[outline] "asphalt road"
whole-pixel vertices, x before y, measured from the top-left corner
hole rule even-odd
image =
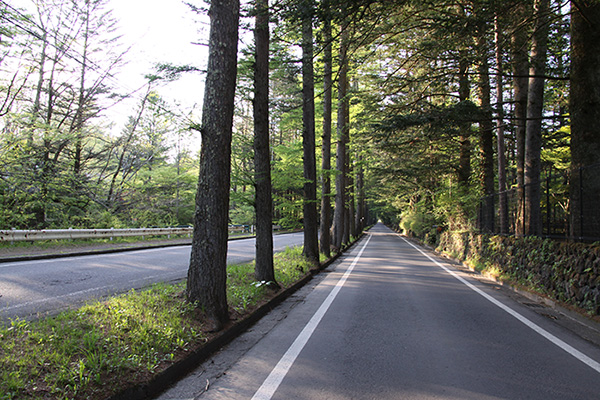
[[[503,289],[476,280],[410,243],[381,225],[377,225],[352,251],[333,265],[320,278],[287,301],[252,329],[157,399],[163,400],[186,399],[378,399],[600,399],[600,349],[549,318],[505,294]]]
[[[190,259],[190,245],[99,255],[94,255],[32,261],[0,263],[0,319],[5,320],[12,318],[26,318],[60,310],[73,305],[80,304],[90,299],[110,295],[144,287],[157,282],[170,282],[180,280],[186,277]],[[228,252],[228,263],[241,263],[253,260],[255,252],[255,239],[230,240]],[[274,245],[275,251],[303,244],[303,233],[274,235]]]

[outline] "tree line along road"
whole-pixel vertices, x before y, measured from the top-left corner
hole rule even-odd
[[[170,282],[184,279],[187,275],[190,257],[190,245],[172,247],[130,251],[110,254],[81,256],[18,262],[0,263],[0,320],[7,320],[13,318],[29,318],[53,312],[82,303],[88,300],[144,287],[157,282]],[[229,241],[228,256],[228,264],[252,262],[255,252],[255,242],[254,238]],[[275,252],[286,248],[301,245],[303,240],[302,233],[281,234],[273,236]]]
[[[309,285],[276,309],[249,331],[166,392],[156,398],[160,400],[189,399],[378,399],[600,399],[600,348],[519,301],[518,297],[493,284],[486,284],[447,264],[382,225],[376,225],[349,253],[342,257]]]

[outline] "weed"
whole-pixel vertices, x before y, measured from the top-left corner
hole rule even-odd
[[[202,332],[196,305],[184,301],[185,283],[173,284],[157,284],[146,290],[134,291],[103,301],[87,304],[76,310],[64,312],[56,316],[32,322],[16,319],[5,326],[0,326],[0,399],[87,398],[100,394],[106,398],[117,390],[155,373],[165,364],[175,361],[179,354],[205,343],[206,338]],[[270,292],[264,282],[254,282],[254,264],[228,266],[228,299],[230,306],[243,313],[266,297]],[[276,280],[282,287],[289,287],[309,271],[310,265],[301,254],[302,248],[292,248],[276,255],[274,259]]]

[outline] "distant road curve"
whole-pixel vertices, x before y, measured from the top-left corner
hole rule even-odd
[[[191,246],[186,245],[173,247],[130,251],[110,254],[94,255],[16,262],[0,263],[0,319],[6,320],[13,318],[31,318],[41,314],[51,313],[92,299],[140,288],[159,282],[171,282],[185,279],[188,270]],[[253,261],[255,252],[255,238],[229,241],[228,263],[241,263]],[[276,252],[303,244],[303,233],[292,233],[274,236],[274,247]]]

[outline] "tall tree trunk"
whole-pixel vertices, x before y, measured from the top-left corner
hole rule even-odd
[[[187,286],[187,296],[189,301],[196,302],[205,314],[212,330],[220,330],[228,319],[228,310],[226,294],[226,263],[227,251],[232,129],[237,69],[237,55],[239,12],[239,0],[212,0],[209,13],[211,22],[209,42],[209,55],[202,115],[202,144],[200,156],[200,167],[194,219],[194,230]]]
[[[326,14],[323,28],[324,40],[324,71],[323,118],[322,153],[322,190],[321,207],[320,230],[320,252],[329,257],[331,253],[331,236],[330,231],[332,215],[331,200],[330,196],[331,192],[331,143],[332,121],[332,44],[331,23],[329,15],[329,1],[325,0],[323,4]]]
[[[37,204],[34,206],[35,224],[35,228],[40,229],[46,228],[47,210],[49,189],[53,167],[51,164],[51,136],[49,130],[52,122],[54,102],[54,76],[58,60],[55,56],[52,62],[52,66],[50,70],[50,75],[46,85],[47,97],[46,103],[47,107],[45,114],[45,127],[43,127],[43,145],[42,152],[39,169],[39,191]],[[56,50],[54,54],[59,54]]]
[[[479,137],[482,166],[482,185],[484,198],[480,224],[483,232],[494,232],[494,200],[493,196],[494,190],[493,129],[490,97],[491,93],[489,74],[489,64],[487,56],[487,42],[482,32],[478,40],[479,54],[481,58],[478,64],[478,70],[480,78],[479,85],[482,114],[482,119],[479,124]]]
[[[355,235],[355,204],[354,183],[354,179],[353,175],[354,173],[353,160],[351,156],[351,152],[348,148],[346,151],[346,159],[347,181],[346,192],[347,190],[347,207],[348,211],[346,216],[347,220],[346,225],[348,229],[344,232],[344,244],[349,244],[351,240],[351,236]],[[349,126],[349,120],[346,121],[347,125]],[[349,118],[349,113],[347,113],[347,118]]]
[[[47,37],[47,33],[44,29],[44,32],[42,38],[43,43],[41,51],[39,66],[39,76],[36,88],[32,115],[33,113],[33,118],[37,118],[37,115],[41,108],[40,101],[44,80],[45,69],[45,65],[47,56],[47,48],[48,44]]]
[[[527,122],[525,148],[525,231],[526,235],[540,235],[542,231],[541,211],[540,207],[541,193],[540,179],[541,165],[542,123],[545,79],[543,77],[545,72],[548,35],[548,24],[549,0],[535,0],[534,11],[536,20],[532,43],[527,113]]]
[[[274,273],[272,223],[273,215],[269,137],[269,19],[268,0],[256,0],[256,15],[254,32],[255,42],[254,98],[254,153],[255,175],[256,246],[255,271],[255,279],[259,281],[272,282],[276,286]]]
[[[355,221],[356,233],[357,236],[362,232],[365,226],[365,205],[364,182],[364,173],[362,155],[359,153],[357,156],[357,161],[356,165],[357,169],[355,183],[357,200],[356,203],[356,217]]]
[[[458,183],[461,188],[468,188],[471,174],[471,143],[470,139],[471,135],[471,123],[465,123],[460,127],[461,133],[459,138],[460,148],[459,152]],[[469,64],[466,50],[459,51],[459,99],[462,103],[468,101],[470,96],[470,86],[468,74]]]
[[[80,64],[81,64],[80,84],[76,111],[70,129],[70,133],[75,136],[75,145],[73,171],[76,177],[80,174],[81,168],[83,144],[83,137],[82,130],[84,122],[85,93],[86,79],[86,74],[88,67],[89,33],[90,35],[90,3],[86,1],[85,6],[86,7],[82,16],[85,20],[83,31],[83,51]]]
[[[516,151],[517,208],[517,212],[514,230],[516,235],[521,235],[525,234],[524,197],[525,145],[527,118],[528,80],[529,69],[528,48],[528,34],[526,28],[520,24],[527,19],[530,13],[527,7],[527,3],[519,1],[516,5],[512,16],[514,23],[512,30],[511,43],[513,82],[514,104],[514,116]]]
[[[501,28],[499,22],[499,18],[496,14],[495,19],[495,46],[497,73],[496,78],[497,114],[497,147],[498,151],[497,158],[498,169],[499,215],[499,232],[502,234],[508,234],[508,205],[506,189],[506,157],[504,131],[504,116],[503,83],[502,36]]]
[[[303,209],[304,241],[303,255],[313,263],[318,264],[319,260],[318,229],[318,222],[316,190],[316,186],[315,127],[313,48],[313,31],[312,24],[314,11],[309,1],[305,1],[304,5],[302,25],[302,62],[303,84],[303,153],[304,175],[304,194]]]
[[[333,229],[333,244],[336,251],[340,250],[342,246],[345,232],[348,228],[346,223],[347,219],[346,191],[347,181],[346,157],[349,127],[347,124],[348,104],[347,94],[348,90],[347,74],[348,64],[347,58],[348,36],[347,30],[343,28],[341,36],[341,41],[339,53],[340,69],[338,75],[338,97],[337,130],[336,165],[337,174],[335,183],[336,189]]]
[[[117,180],[123,169],[125,158],[129,151],[129,145],[133,139],[135,133],[143,115],[151,90],[151,84],[148,84],[147,90],[142,100],[137,116],[131,122],[128,135],[123,144],[123,147],[119,156],[117,166],[112,175],[106,200],[106,203],[109,209],[114,208],[115,198],[115,191],[117,187]]]
[[[600,95],[600,3],[596,1],[579,1],[572,7],[571,28],[571,96],[570,101],[571,123],[571,154],[572,158],[570,191],[571,221],[570,228],[572,237],[596,241],[600,233],[600,164]],[[588,168],[593,164],[595,168]]]

